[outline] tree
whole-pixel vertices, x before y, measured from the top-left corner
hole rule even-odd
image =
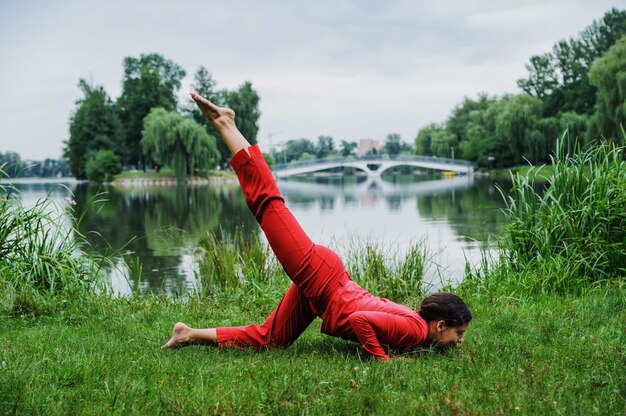
[[[10,177],[14,177],[18,176],[24,167],[19,154],[15,152],[11,152],[1,153],[0,151],[0,180],[5,176]]]
[[[86,164],[92,154],[102,150],[112,150],[118,154],[122,153],[122,125],[113,103],[101,86],[95,87],[88,84],[84,79],[80,79],[78,85],[85,96],[76,101],[77,108],[70,120],[70,138],[65,142],[64,157],[68,159],[68,163],[72,173],[77,179],[86,179]]]
[[[578,149],[587,147],[591,142],[590,132],[591,116],[584,114],[578,114],[574,112],[563,112],[554,117],[547,117],[539,120],[537,128],[545,138],[546,142],[546,149],[549,154],[555,151],[556,140],[561,138],[566,130],[568,132],[563,143],[567,152],[571,154]],[[549,162],[546,158],[545,162]]]
[[[356,149],[357,149],[358,145],[356,142],[350,142],[343,140],[342,140],[340,144],[340,152],[343,157],[347,157],[354,154]]]
[[[250,82],[246,82],[237,89],[232,91],[217,89],[217,84],[212,75],[204,66],[200,66],[194,75],[194,80],[191,86],[193,90],[210,101],[219,106],[229,107],[236,112],[235,123],[244,136],[251,144],[255,144],[258,130],[258,120],[260,116],[259,104],[260,98]],[[214,137],[220,137],[218,133],[205,118],[193,100],[189,99],[182,112],[189,115],[197,122],[205,127],[208,134]],[[217,147],[221,156],[219,163],[220,167],[228,167],[230,151],[227,146],[222,140],[217,140]]]
[[[581,114],[593,112],[596,97],[595,88],[589,81],[588,73],[594,60],[603,55],[622,35],[626,34],[626,11],[618,10],[614,8],[605,14],[600,21],[595,21],[588,27],[581,32],[577,38],[568,40],[561,40],[554,45],[551,52],[531,57],[530,63],[525,66],[529,73],[529,77],[518,80],[518,86],[527,94],[540,98],[544,103],[543,114],[547,116],[554,116],[560,112],[571,111]]]
[[[194,79],[191,85],[192,90],[196,92],[210,101],[219,106],[226,105],[222,102],[224,97],[222,93],[217,90],[217,84],[212,75],[204,66],[200,66],[194,75]],[[197,123],[203,125],[210,136],[219,137],[219,134],[208,121],[193,100],[189,96],[183,109],[183,112],[194,119]],[[227,146],[219,139],[217,146],[220,154],[226,157],[229,153]]]
[[[500,142],[496,133],[496,120],[503,107],[508,101],[508,97],[505,97],[499,100],[495,99],[490,102],[486,109],[482,110],[475,110],[470,112],[467,130],[467,140],[463,141],[459,144],[461,158],[476,162],[479,166],[488,167],[495,165],[502,165],[508,163],[501,157]]]
[[[502,143],[500,158],[511,162],[512,165],[519,165],[525,162],[524,159],[537,163],[547,160],[550,147],[538,128],[538,122],[541,117],[542,109],[542,103],[538,98],[524,94],[511,97],[502,108],[496,119],[496,133]]]
[[[446,129],[438,129],[440,130],[433,131],[431,135],[431,142],[430,146],[433,155],[447,158],[451,157],[451,148],[457,145],[457,136],[452,132]]]
[[[274,157],[269,153],[262,153],[263,156],[265,161],[270,169],[272,169],[275,163]]]
[[[497,98],[491,98],[485,93],[480,93],[477,100],[475,100],[465,97],[462,103],[455,106],[450,117],[448,119],[445,124],[447,129],[456,135],[458,143],[467,140],[467,129],[470,122],[470,116],[472,112],[486,110],[492,102],[494,102]]]
[[[323,158],[327,156],[331,152],[334,150],[334,145],[332,136],[319,136],[318,139],[317,144],[315,147],[315,156],[318,158]]]
[[[183,182],[187,175],[204,174],[215,166],[220,156],[215,144],[216,139],[208,135],[203,127],[191,119],[183,117],[175,111],[167,111],[161,108],[154,108],[144,120],[144,132],[141,144],[144,155],[160,165],[168,164],[172,166],[178,182]]]
[[[212,74],[204,66],[200,66],[194,75],[194,80],[191,85],[193,90],[197,93],[215,104],[221,105],[221,97],[220,92],[217,88],[217,83],[214,79]],[[206,119],[195,103],[190,97],[188,99],[187,111],[193,115],[195,120],[201,124]]]
[[[244,137],[252,144],[257,143],[258,121],[260,117],[261,113],[259,109],[259,104],[260,98],[250,82],[246,82],[236,90],[232,91],[225,90],[220,93],[223,95],[223,103],[235,111],[235,124]],[[220,162],[223,165],[228,163],[228,152],[223,152],[222,158]]]
[[[626,34],[614,45],[608,51],[603,57],[599,58],[593,63],[589,76],[592,83],[597,89],[596,111],[594,115],[595,126],[599,133],[605,137],[617,141],[621,136],[620,125],[626,129]]]
[[[96,153],[91,155],[86,165],[86,175],[89,180],[97,182],[108,182],[112,181],[114,175],[119,174],[122,170],[122,165],[119,157],[111,150],[100,150]]]
[[[142,159],[142,155],[139,143],[142,137],[143,120],[152,108],[160,107],[169,110],[174,110],[177,105],[176,93],[181,85],[181,81],[185,75],[184,69],[172,61],[154,53],[149,55],[141,54],[139,58],[127,57],[123,60],[124,76],[122,84],[122,92],[117,101],[120,118],[124,127],[125,152],[123,156],[126,163],[140,166]]]
[[[559,78],[557,74],[557,68],[553,56],[549,53],[533,56],[530,59],[530,63],[525,65],[525,67],[529,73],[528,79],[519,79],[517,82],[518,86],[526,93],[537,97],[543,100],[558,90],[559,84]]]
[[[389,154],[393,158],[399,154],[404,151],[410,150],[409,145],[402,140],[400,135],[396,133],[391,133],[386,136],[386,139],[381,152]]]
[[[315,160],[316,158],[317,157],[313,154],[307,152],[303,152],[298,159],[298,161],[306,161]]]
[[[289,162],[293,160],[299,160],[302,154],[306,153],[311,154],[315,154],[315,146],[310,140],[303,138],[295,140],[288,140],[285,151],[286,153],[286,161]]]
[[[424,155],[429,156],[434,154],[431,148],[433,134],[445,128],[443,127],[445,126],[434,123],[432,123],[419,130],[418,134],[415,139],[415,153],[419,155]]]

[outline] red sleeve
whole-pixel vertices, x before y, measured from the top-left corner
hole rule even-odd
[[[364,311],[359,311],[352,313],[349,317],[349,321],[351,326],[360,342],[366,351],[374,356],[387,360],[391,359],[381,345],[381,343],[395,347],[403,347],[415,344],[421,339],[414,326],[406,316],[398,315],[384,312]]]

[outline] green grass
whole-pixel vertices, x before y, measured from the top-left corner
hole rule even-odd
[[[243,238],[242,230],[233,236],[206,235],[198,249],[201,288],[186,298],[145,297],[111,298],[95,278],[105,260],[81,254],[85,240],[77,231],[78,227],[59,220],[43,201],[32,209],[24,209],[0,193],[0,414],[450,414],[545,414],[618,415],[626,410],[626,291],[623,266],[625,218],[623,148],[597,147],[573,157],[558,154],[544,194],[536,193],[532,176],[516,176],[507,211],[509,219],[508,231],[494,260],[485,256],[481,268],[467,268],[467,278],[456,290],[469,304],[475,316],[461,349],[446,353],[425,350],[402,355],[387,363],[375,362],[364,353],[360,345],[322,335],[318,319],[290,349],[260,352],[197,346],[176,350],[160,350],[176,320],[198,327],[231,326],[263,321],[279,300],[289,283],[261,241]],[[419,305],[426,250],[421,242],[411,247],[404,259],[397,259],[375,244],[357,245],[347,259],[347,268],[361,284],[375,292],[410,305]]]
[[[523,165],[507,168],[493,169],[489,174],[497,180],[507,180],[511,178],[511,175],[519,175],[527,177],[530,176],[534,176],[537,181],[544,182],[554,173],[554,169],[553,165],[549,164],[547,165],[539,166],[527,165]]]
[[[279,299],[274,295],[251,296],[247,303],[224,297],[184,302],[165,298],[112,299],[96,298],[77,307],[69,305],[63,312],[40,318],[0,316],[2,343],[0,349],[0,414],[361,414],[365,413],[386,414],[565,414],[598,415],[623,414],[625,403],[624,344],[626,340],[626,302],[622,291],[597,291],[584,296],[562,297],[540,296],[533,300],[517,301],[509,298],[467,297],[475,315],[462,350],[444,354],[427,350],[384,364],[367,358],[358,344],[320,335],[317,320],[290,349],[259,352],[196,346],[175,350],[159,350],[159,346],[168,338],[173,323],[180,319],[194,326],[235,325],[262,320]]]
[[[131,171],[125,171],[115,176],[113,182],[118,182],[128,180],[175,180],[175,176],[172,170],[168,168],[164,168],[159,172],[149,171],[147,172],[135,170]],[[235,178],[234,172],[226,171],[210,171],[207,176],[209,177],[228,178]]]
[[[163,169],[159,172],[149,171],[147,172],[135,170],[129,171],[124,171],[121,173],[114,176],[114,181],[131,180],[148,179],[152,180],[167,179],[175,179],[175,176],[171,170],[172,169]]]

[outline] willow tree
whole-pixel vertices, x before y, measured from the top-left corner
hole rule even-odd
[[[188,175],[203,174],[215,167],[220,157],[216,144],[216,139],[208,134],[204,128],[194,120],[184,117],[174,111],[168,111],[162,108],[154,108],[144,119],[143,137],[141,141],[142,153],[148,158],[160,165],[170,165],[174,171],[178,182],[183,182]]]
[[[499,154],[512,165],[521,165],[527,160],[537,164],[546,161],[549,157],[550,145],[539,129],[539,122],[542,112],[542,103],[539,98],[524,94],[513,96],[505,102],[496,118],[496,133],[499,138],[503,153]]]
[[[602,57],[597,59],[593,64],[589,75],[592,84],[596,86],[597,90],[595,121],[596,127],[601,135],[616,141],[621,137],[620,131],[622,127],[626,128],[626,34]]]

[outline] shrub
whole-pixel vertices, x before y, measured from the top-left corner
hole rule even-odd
[[[112,181],[114,175],[119,174],[122,170],[122,165],[118,156],[114,154],[114,152],[110,150],[100,150],[90,157],[86,165],[86,175],[89,180],[97,182],[108,182]]]
[[[52,312],[68,300],[72,300],[104,288],[96,283],[102,283],[103,272],[102,261],[92,256],[84,255],[81,248],[86,241],[78,231],[78,227],[68,221],[65,210],[48,198],[42,198],[31,208],[24,208],[13,195],[17,192],[14,188],[0,185],[0,310],[16,314],[26,313],[41,314]]]
[[[401,300],[409,296],[421,295],[424,291],[423,280],[426,261],[428,255],[424,242],[417,242],[410,245],[403,259],[398,257],[394,250],[385,251],[379,244],[368,242],[364,244],[352,241],[350,249],[345,262],[348,273],[363,287],[376,295],[395,300]]]
[[[202,296],[207,296],[223,290],[229,290],[237,288],[254,287],[259,288],[259,284],[271,282],[274,277],[282,278],[284,274],[278,262],[271,252],[269,245],[264,244],[256,230],[248,236],[244,232],[243,228],[239,228],[231,235],[221,232],[221,236],[212,231],[206,233],[200,240],[195,252],[198,263],[197,277],[200,285],[199,292]]]
[[[265,161],[269,167],[271,169],[272,169],[275,163],[275,161],[271,154],[267,153],[263,153],[263,156]]]
[[[507,205],[504,211],[507,218],[506,237],[503,241],[504,256],[503,260],[508,267],[524,280],[522,284],[533,291],[562,292],[575,291],[596,282],[622,278],[626,273],[626,163],[624,159],[625,147],[607,143],[595,145],[583,152],[568,154],[565,148],[565,135],[557,142],[556,152],[552,160],[554,171],[547,179],[547,188],[541,193],[537,191],[536,178],[540,168],[524,176],[518,174],[512,175],[513,185],[510,196],[501,191]]]

